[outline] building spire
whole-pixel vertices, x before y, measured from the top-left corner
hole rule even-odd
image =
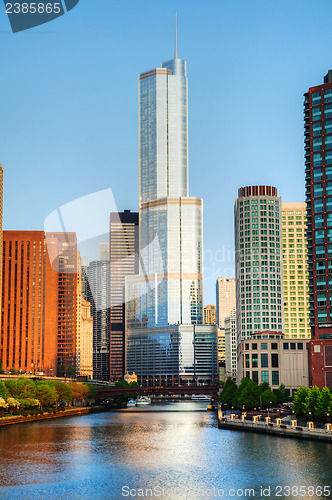
[[[179,58],[178,57],[177,48],[177,11],[175,11],[175,59]]]

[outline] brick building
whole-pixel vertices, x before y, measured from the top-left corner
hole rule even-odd
[[[57,313],[58,291],[58,276],[56,271],[52,268],[48,254],[43,231],[3,231],[3,277],[1,323],[0,354],[4,371],[13,368],[30,372],[43,372],[48,375],[55,374],[57,363],[57,330],[58,320]]]

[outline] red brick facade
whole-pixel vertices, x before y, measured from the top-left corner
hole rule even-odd
[[[311,385],[314,386],[315,385],[321,388],[326,387],[332,389],[332,340],[313,340],[310,342],[311,356]]]

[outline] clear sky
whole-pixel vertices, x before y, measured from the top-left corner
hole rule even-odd
[[[217,275],[233,275],[233,207],[238,187],[250,184],[267,184],[276,186],[284,201],[304,201],[303,114],[303,94],[309,87],[322,83],[323,77],[332,66],[331,36],[332,2],[328,0],[235,1],[209,0],[203,2],[195,0],[80,0],[80,4],[64,16],[41,27],[12,35],[2,4],[0,14],[0,54],[2,73],[0,160],[5,170],[4,229],[44,229],[44,219],[55,209],[75,199],[111,187],[118,210],[138,210],[138,131],[137,78],[139,73],[156,67],[174,55],[174,10],[178,11],[178,56],[187,60],[189,84],[189,153],[190,195],[204,198],[205,303],[215,303],[215,280]]]

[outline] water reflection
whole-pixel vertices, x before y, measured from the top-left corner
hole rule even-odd
[[[148,410],[115,412],[19,425],[0,429],[1,464],[0,473],[0,499],[61,499],[69,497],[73,499],[122,499],[122,487],[139,488],[155,488],[155,494],[144,498],[161,498],[162,488],[170,493],[166,498],[198,500],[205,498],[218,498],[211,488],[223,489],[225,498],[231,498],[227,494],[231,488],[256,488],[258,499],[261,486],[332,485],[332,445],[307,441],[300,441],[217,429],[216,414],[200,410],[206,407],[200,403],[183,402],[149,407]]]

